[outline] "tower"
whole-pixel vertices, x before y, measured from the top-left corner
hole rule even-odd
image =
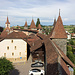
[[[40,24],[39,24],[37,28],[40,34],[41,32],[42,34],[42,28]]]
[[[26,20],[24,27],[24,29],[28,29],[27,21]]]
[[[33,19],[32,18],[31,26],[30,24],[30,29],[35,30],[37,30],[36,26]]]
[[[67,37],[66,32],[64,28],[62,20],[60,14],[60,9],[59,11],[59,15],[56,23],[54,27],[53,28],[53,29],[49,35],[47,36],[51,38],[49,39],[52,39],[58,46],[64,53],[65,55],[67,50],[66,48],[67,42]]]
[[[10,23],[8,19],[8,15],[7,18],[7,20],[5,24],[5,28],[9,27],[10,29]]]

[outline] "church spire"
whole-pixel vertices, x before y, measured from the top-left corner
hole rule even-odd
[[[10,24],[9,19],[8,21],[8,17],[7,15],[7,20],[5,24]]]
[[[6,28],[9,27],[10,29],[10,23],[7,15],[7,20],[5,24]]]
[[[60,15],[60,8],[59,10],[59,17]]]

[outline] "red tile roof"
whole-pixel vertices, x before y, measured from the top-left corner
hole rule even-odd
[[[33,19],[32,20],[30,27],[31,28],[36,28],[36,26]]]
[[[70,72],[67,65],[66,64],[61,57],[60,61],[61,69],[60,67],[62,74],[60,75],[70,75]]]
[[[27,22],[26,20],[24,27],[28,27]]]
[[[8,27],[6,28],[5,28],[1,34],[1,37],[6,37],[10,31],[10,28]]]
[[[25,33],[21,32],[14,32],[10,33],[7,37],[6,35],[5,39],[22,39],[26,38],[26,37]]]
[[[53,38],[67,38],[66,32],[63,25],[62,20],[60,14],[57,20],[56,24],[51,32],[48,36],[48,37]]]
[[[42,42],[41,39],[37,39],[39,40],[35,40],[35,41],[31,43],[31,47],[30,50],[31,52],[41,47],[42,46]]]
[[[71,33],[72,36],[75,36],[75,33]]]
[[[38,29],[42,29],[41,25],[39,24],[37,28]]]
[[[5,24],[10,24],[9,19],[8,21],[8,17],[7,15],[7,20]]]

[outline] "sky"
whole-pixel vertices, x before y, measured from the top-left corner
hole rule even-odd
[[[57,19],[59,15],[59,8],[60,10],[60,14],[64,25],[75,25],[75,0],[0,0],[0,26],[4,27],[5,25],[5,23],[8,15],[9,21],[11,26],[17,26],[15,25],[24,26],[26,20],[29,26],[30,25],[32,20],[33,19],[36,25],[37,18],[39,18],[42,25],[48,25],[46,26],[51,25],[52,25],[55,17]]]

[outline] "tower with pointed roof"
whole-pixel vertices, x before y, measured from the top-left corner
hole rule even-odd
[[[28,29],[27,21],[26,20],[24,27],[24,29]]]
[[[49,39],[52,39],[59,47],[64,53],[65,55],[67,50],[66,48],[67,42],[67,37],[66,32],[64,28],[62,20],[60,14],[60,9],[59,11],[59,15],[56,23],[53,28],[53,29],[49,35],[47,36],[51,38]]]
[[[32,20],[30,27],[31,30],[37,30],[36,26],[33,19]]]
[[[56,17],[54,20],[53,26],[55,26],[56,22]]]
[[[5,28],[9,27],[10,29],[10,23],[8,19],[8,15],[7,18],[7,20],[5,24]]]
[[[42,33],[42,28],[40,24],[39,24],[37,28],[37,30],[40,32],[38,33]]]

